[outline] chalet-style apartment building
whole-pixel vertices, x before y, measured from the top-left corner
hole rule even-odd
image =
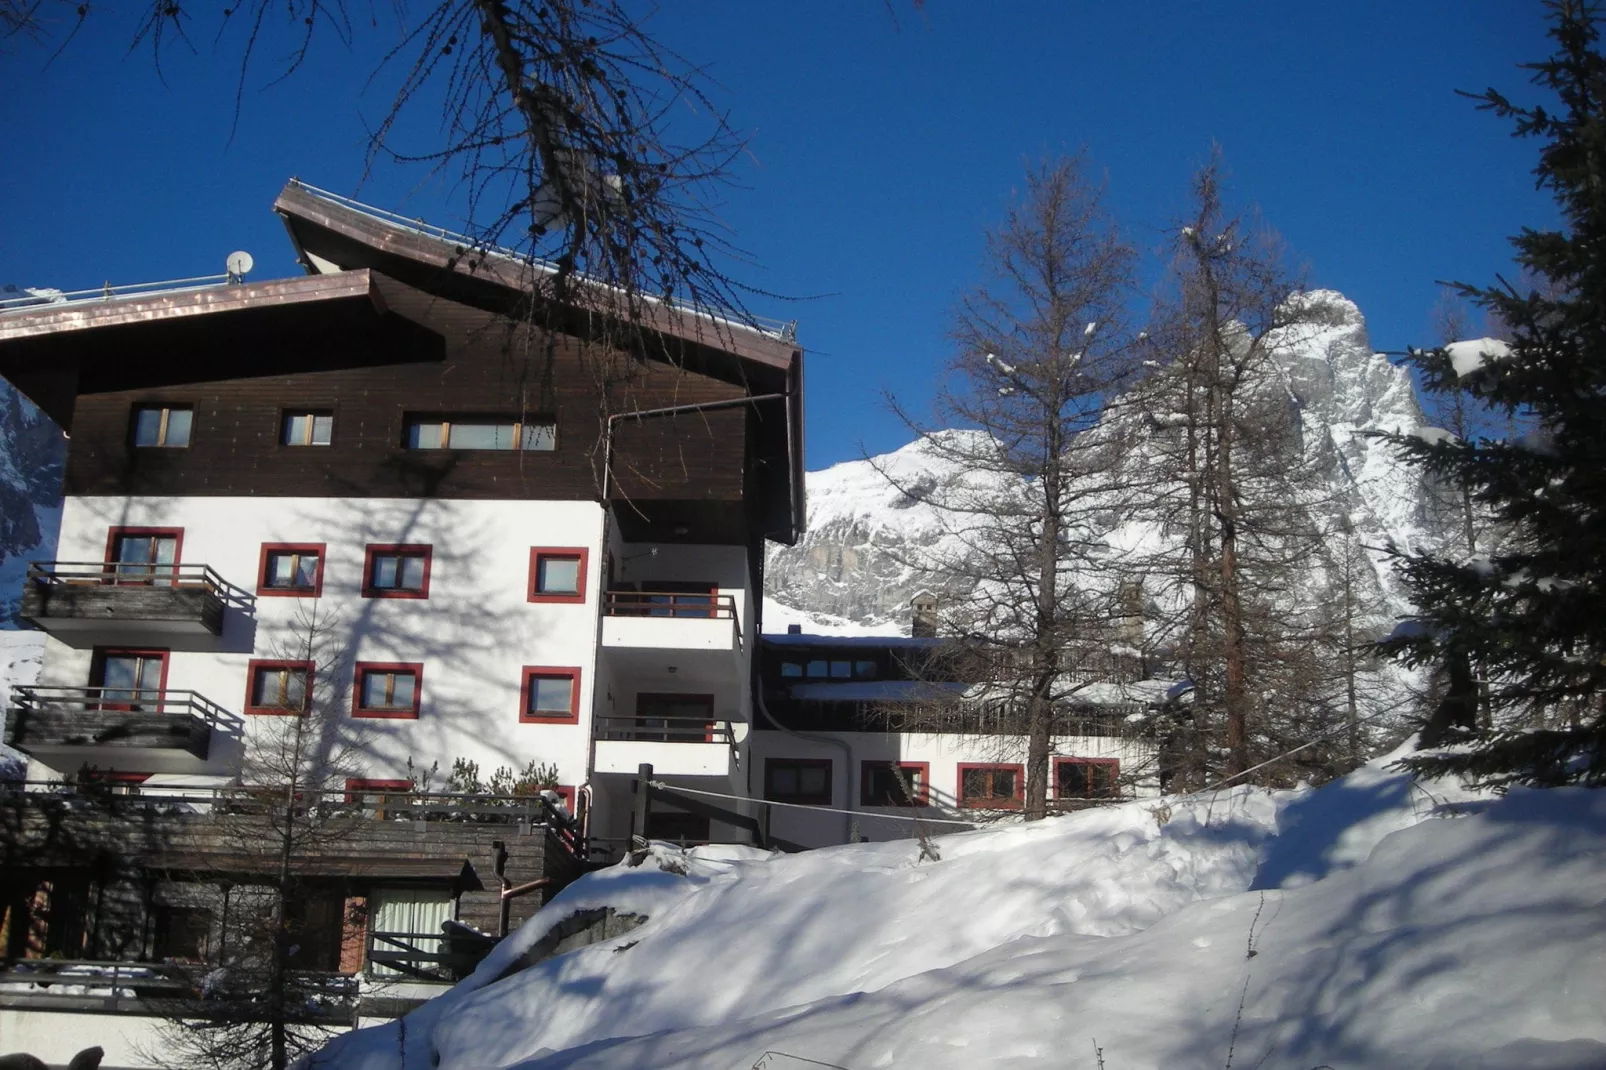
[[[869,724],[865,706],[955,697],[961,685],[929,683],[936,641],[760,635],[765,543],[793,543],[803,527],[802,354],[790,328],[751,327],[700,311],[651,304],[638,331],[612,331],[605,304],[531,302],[540,269],[292,180],[275,201],[307,276],[150,289],[0,309],[0,372],[70,433],[58,552],[31,570],[21,614],[48,635],[40,682],[9,694],[6,741],[29,756],[28,785],[6,792],[0,844],[0,1049],[51,1048],[65,1015],[109,1052],[108,1065],[139,1065],[133,1017],[157,1018],[195,992],[195,971],[242,954],[232,930],[268,863],[238,841],[252,826],[251,787],[299,713],[320,712],[314,754],[342,772],[332,792],[291,794],[342,832],[296,849],[296,970],[320,994],[307,1013],[327,1026],[398,1013],[472,965],[480,952],[588,865],[621,857],[634,837],[812,846],[913,834],[908,817],[924,813],[935,832],[1020,802],[1019,740],[961,726]],[[1093,733],[1060,741],[1054,790],[1070,803],[1153,786],[1141,745]],[[466,791],[448,776],[459,761],[513,772],[500,795]],[[636,791],[641,766],[651,764],[653,790]]]

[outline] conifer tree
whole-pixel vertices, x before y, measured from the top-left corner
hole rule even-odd
[[[1422,552],[1402,554],[1397,564],[1420,609],[1417,627],[1402,630],[1380,647],[1413,665],[1439,667],[1451,683],[1423,743],[1467,742],[1452,752],[1420,754],[1405,763],[1421,773],[1458,773],[1491,785],[1606,782],[1606,323],[1606,60],[1599,48],[1601,9],[1585,0],[1548,0],[1556,53],[1524,68],[1556,102],[1521,106],[1492,88],[1474,97],[1479,107],[1511,122],[1515,136],[1540,139],[1537,185],[1555,195],[1561,223],[1553,229],[1525,229],[1512,239],[1524,283],[1457,289],[1508,329],[1507,341],[1460,342],[1410,355],[1427,391],[1443,396],[1459,391],[1528,433],[1465,439],[1449,435],[1389,436],[1401,450],[1434,476],[1461,488],[1492,518],[1494,533],[1472,558]],[[1478,724],[1476,677],[1485,681],[1490,724]]]

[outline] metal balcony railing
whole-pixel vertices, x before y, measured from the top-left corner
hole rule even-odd
[[[29,563],[27,583],[48,587],[84,587],[171,588],[181,590],[204,590],[221,602],[241,608],[249,608],[256,602],[255,595],[226,581],[208,565],[187,563],[149,563],[106,561],[91,562],[46,561]]]
[[[252,994],[227,991],[227,974],[220,974],[214,964],[135,963],[85,960],[25,959],[0,963],[0,1008],[140,1014],[157,1013],[200,1019],[237,1014],[239,1002]],[[293,1021],[348,1023],[353,1017],[362,982],[357,978],[329,972],[289,971],[285,979]]]
[[[596,718],[596,738],[602,740],[683,743],[711,743],[734,744],[734,736],[731,721],[722,719],[676,716],[653,717],[603,716]]]
[[[211,728],[221,728],[239,723],[236,716],[195,691],[175,689],[134,689],[103,686],[81,687],[19,685],[12,688],[13,712],[30,713],[57,712],[69,715],[80,713],[151,714],[193,717]]]

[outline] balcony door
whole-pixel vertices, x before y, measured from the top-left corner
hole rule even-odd
[[[712,742],[714,696],[710,694],[655,694],[641,693],[637,697],[634,738],[645,741],[668,742]]]
[[[109,548],[116,584],[151,584],[157,581],[176,581],[181,531],[156,531],[145,529],[127,529],[112,531]]]
[[[98,652],[93,662],[91,686],[98,689],[99,708],[113,710],[158,710],[166,675],[167,651],[151,651],[105,650]]]

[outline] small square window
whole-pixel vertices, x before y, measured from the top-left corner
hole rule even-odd
[[[962,806],[980,808],[1018,808],[1022,803],[1023,767],[1017,764],[971,765],[961,764],[959,768],[959,801]]]
[[[580,669],[572,667],[531,667],[524,667],[520,713],[520,721],[550,723],[578,723],[580,684]]]
[[[298,714],[307,709],[311,694],[314,666],[311,661],[271,661],[251,660],[248,669],[248,690],[244,712],[251,714]]]
[[[376,545],[367,546],[363,597],[424,598],[428,596],[431,570],[431,547],[424,545]]]
[[[329,446],[332,440],[333,414],[328,412],[299,411],[284,413],[280,443],[287,446]]]
[[[137,447],[177,448],[189,446],[194,412],[190,407],[164,406],[139,406],[134,409],[132,433],[133,445]]]
[[[532,547],[529,602],[560,602],[579,603],[584,601],[588,553],[585,548],[558,548]]]
[[[861,806],[923,806],[927,804],[928,763],[899,763],[866,761],[861,764]]]
[[[810,805],[830,805],[832,801],[832,764],[830,759],[767,759],[765,763],[765,798],[770,801],[796,803]]]
[[[1055,794],[1057,799],[1106,799],[1119,797],[1119,761],[1115,759],[1092,759],[1068,758],[1055,760]]]
[[[323,544],[263,544],[257,594],[266,596],[289,597],[318,597],[321,593],[325,548]]]
[[[782,662],[780,669],[782,678],[801,678],[803,675],[803,666],[797,662]]]
[[[357,663],[355,680],[353,714],[362,717],[417,718],[419,714],[422,665],[417,663]]]

